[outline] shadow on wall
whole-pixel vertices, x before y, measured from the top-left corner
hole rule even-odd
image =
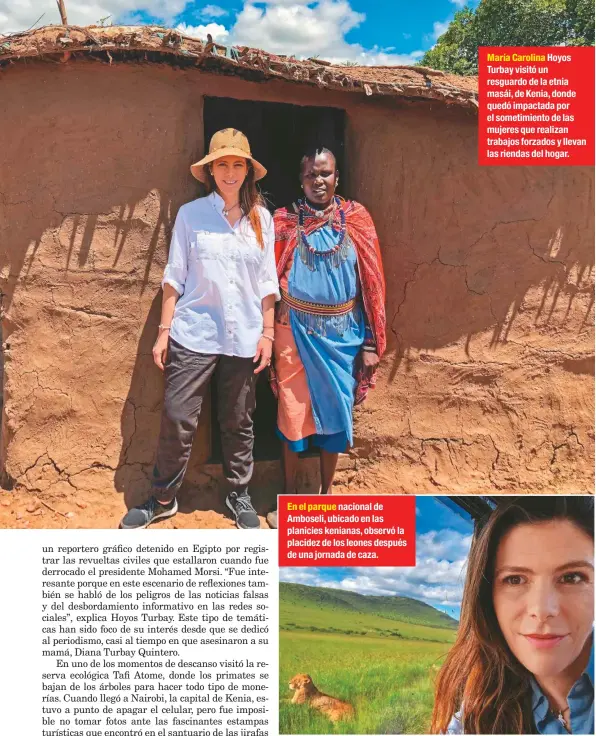
[[[7,173],[0,186],[0,259],[6,350],[6,389],[2,449],[7,474],[29,488],[46,491],[60,481],[77,490],[105,488],[105,472],[113,473],[115,487],[134,503],[149,489],[163,392],[161,373],[153,366],[151,352],[160,312],[159,284],[166,258],[170,229],[179,206],[197,195],[195,185],[187,165],[198,158],[203,146],[200,97],[189,75],[167,69],[107,68],[78,62],[66,68],[13,69],[2,82],[8,109],[16,111],[9,123],[0,119],[0,139],[12,142],[0,150],[0,170]],[[388,286],[391,380],[416,350],[437,350],[461,342],[469,352],[474,335],[487,336],[483,359],[490,364],[490,350],[518,340],[524,349],[552,351],[572,343],[587,327],[594,298],[589,283],[593,269],[592,172],[573,168],[477,167],[472,122],[462,124],[459,112],[429,114],[428,108],[402,116],[370,106],[362,112],[346,158],[352,193],[372,211],[382,244]],[[591,362],[569,351],[570,371],[591,372]],[[476,379],[490,388],[490,365]],[[205,494],[196,503],[213,509],[212,496]],[[395,415],[401,412],[399,401],[384,408]],[[28,106],[21,104],[24,83],[29,87]],[[209,489],[217,487],[217,479],[202,478]],[[447,402],[454,385],[448,383],[442,393]]]
[[[61,204],[58,191],[56,206],[46,219],[22,220],[16,249],[0,230],[0,241],[10,243],[2,265],[10,274],[3,284],[3,329],[7,351],[7,401],[11,407],[9,421],[3,423],[3,462],[16,449],[16,477],[38,487],[34,473],[52,465],[58,477],[76,488],[84,472],[114,470],[117,490],[124,491],[131,467],[146,476],[157,435],[155,416],[159,414],[163,390],[161,376],[152,361],[151,350],[160,315],[161,295],[159,285],[171,229],[179,205],[193,197],[193,182],[180,177],[188,189],[173,201],[169,194],[154,189],[123,202],[117,186],[109,197],[110,185],[93,203],[94,214],[70,214],[70,208]],[[38,458],[33,465],[26,460],[25,472],[18,474],[20,462],[17,432],[26,426],[33,431],[24,455]],[[29,389],[24,375],[35,374],[34,396],[46,401],[47,410],[23,404],[22,399]],[[51,406],[54,391],[70,397],[70,406],[65,413]],[[153,443],[150,453],[134,449],[139,435],[152,435]],[[14,468],[10,464],[3,484],[9,488],[14,482]],[[122,445],[117,463],[111,451],[118,434]],[[11,200],[6,197],[7,222],[15,222]],[[63,433],[57,428],[60,422],[72,426]],[[71,208],[92,210],[90,202]],[[120,432],[115,432],[114,422],[120,414]],[[75,189],[84,191],[84,181],[78,181]],[[52,438],[63,434],[62,441],[52,442]]]
[[[477,161],[477,124],[475,115],[433,106],[433,115],[412,109],[394,117],[373,109],[367,118],[351,116],[349,179],[356,196],[369,207],[378,226],[388,285],[387,312],[390,348],[395,350],[390,381],[404,362],[407,366],[412,352],[436,350],[463,342],[468,359],[472,337],[485,333],[492,335],[483,348],[485,353],[514,340],[528,340],[537,348],[562,348],[561,335],[577,349],[577,337],[591,326],[594,257],[593,170],[585,167],[478,166]],[[584,348],[589,350],[590,342],[586,334]],[[381,159],[391,165],[378,166]]]
[[[15,289],[37,284],[44,267],[59,271],[59,279],[66,282],[80,274],[100,277],[130,277],[143,295],[148,285],[158,246],[167,240],[179,206],[192,197],[189,177],[181,177],[187,191],[176,194],[151,186],[151,179],[143,186],[127,187],[114,180],[115,171],[104,177],[105,188],[94,182],[93,191],[89,191],[84,177],[70,177],[68,182],[56,181],[52,187],[48,184],[42,194],[33,196],[31,200],[13,201],[11,189],[17,190],[13,196],[18,196],[25,185],[17,176],[14,181],[7,180],[0,195],[5,215],[0,222],[0,234],[2,238],[2,306],[4,315],[10,323],[10,311]],[[142,269],[120,261],[129,237],[143,238],[142,251],[138,254],[142,261]],[[58,263],[44,263],[43,256],[57,257]],[[135,189],[135,194],[124,199],[124,190]],[[72,213],[74,208],[85,209],[86,213]],[[44,253],[39,250],[45,240]]]
[[[203,150],[202,99],[187,75],[172,70],[114,67],[81,61],[67,65],[16,66],[3,80],[3,102],[12,115],[0,121],[0,138],[11,143],[0,149],[0,287],[3,297],[3,331],[6,349],[5,405],[1,457],[5,487],[16,481],[29,488],[46,491],[62,482],[77,490],[105,488],[105,472],[113,471],[118,490],[125,491],[128,471],[146,486],[154,451],[162,392],[161,376],[158,369],[144,370],[159,320],[158,294],[171,228],[179,206],[197,195],[197,186],[187,167]],[[138,449],[139,436],[151,446],[151,453]],[[26,105],[21,97],[24,84],[28,90]]]
[[[547,212],[543,220],[532,219],[495,223],[471,243],[463,232],[458,247],[446,241],[437,244],[435,257],[427,262],[404,261],[408,274],[400,294],[388,304],[388,326],[393,336],[395,355],[390,376],[393,381],[403,361],[407,365],[412,350],[435,351],[464,339],[465,356],[471,360],[470,344],[474,336],[487,332],[491,335],[485,349],[493,349],[527,339],[530,332],[534,332],[536,350],[562,348],[557,339],[557,334],[568,332],[581,342],[581,333],[585,331],[586,350],[594,301],[593,281],[594,257],[589,226],[580,238],[578,225],[558,218],[554,212]],[[581,371],[582,358],[578,360],[578,372],[594,373],[591,364]],[[580,316],[572,311],[576,301]]]

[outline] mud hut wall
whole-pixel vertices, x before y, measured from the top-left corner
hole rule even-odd
[[[583,167],[478,167],[476,119],[472,113],[434,104],[418,106],[354,106],[348,117],[349,186],[354,196],[370,209],[378,228],[386,271],[389,345],[378,386],[357,418],[356,460],[343,477],[357,487],[398,487],[408,491],[510,492],[515,490],[584,491],[593,488],[593,264],[594,260],[593,171]]]
[[[377,389],[357,419],[357,453],[340,477],[356,488],[493,491],[517,488],[580,489],[590,476],[591,367],[589,335],[592,255],[591,176],[585,169],[478,169],[474,116],[438,104],[358,103],[356,97],[279,81],[264,84],[159,66],[77,61],[63,65],[32,63],[2,71],[0,139],[10,143],[0,148],[0,251],[6,349],[6,405],[2,439],[6,480],[30,489],[60,493],[90,490],[111,493],[114,486],[135,502],[149,486],[161,405],[162,378],[150,359],[160,308],[159,284],[166,258],[170,230],[178,207],[199,193],[187,165],[203,153],[202,97],[208,95],[346,108],[348,120],[346,194],[355,196],[370,208],[380,233],[388,284],[389,349]],[[190,481],[211,482],[193,463]]]
[[[50,63],[18,66],[1,75],[3,110],[0,138],[7,143],[0,152],[2,207],[1,234],[6,352],[5,411],[2,436],[5,481],[39,491],[111,486],[115,472],[121,486],[143,476],[152,455],[158,412],[161,375],[150,368],[152,340],[159,311],[158,286],[167,251],[167,235],[178,206],[193,196],[192,179],[181,175],[189,158],[202,151],[202,96],[181,93],[181,79],[163,72],[145,76],[141,68],[112,67],[83,62],[58,66]]]
[[[113,492],[114,486],[135,503],[149,488],[163,394],[163,380],[151,357],[161,306],[160,283],[175,215],[180,205],[198,195],[198,185],[189,172],[189,164],[203,155],[203,96],[209,95],[314,105],[340,105],[346,97],[286,82],[260,84],[162,65],[106,64],[78,59],[68,63],[28,62],[0,71],[0,269],[6,361],[5,400],[1,457],[4,485],[57,494],[80,491]],[[207,453],[208,427],[203,426],[189,471],[190,482],[210,483],[198,466]]]

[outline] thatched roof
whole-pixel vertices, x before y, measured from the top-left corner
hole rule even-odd
[[[199,68],[209,72],[238,75],[257,81],[279,78],[299,83],[363,94],[372,97],[383,95],[431,99],[466,107],[477,108],[477,79],[473,77],[462,77],[423,67],[405,66],[365,67],[335,65],[319,59],[299,60],[293,57],[281,56],[248,47],[228,47],[186,36],[176,31],[156,26],[47,26],[36,30],[0,37],[0,70],[17,61],[40,58],[56,58],[64,62],[81,55],[110,63],[128,61],[160,62]]]

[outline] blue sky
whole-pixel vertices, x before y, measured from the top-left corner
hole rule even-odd
[[[388,568],[355,567],[349,568],[321,568],[297,567],[280,569],[280,580],[308,585],[338,588],[369,595],[403,595],[420,600],[459,619],[466,561],[473,531],[472,521],[466,521],[433,497],[416,497],[417,563],[413,568],[392,567]]]
[[[401,0],[314,0],[216,0],[210,3],[196,0],[65,0],[70,24],[93,24],[108,16],[111,23],[156,23],[179,28],[188,34],[203,37],[209,32],[222,43],[255,46],[276,53],[294,54],[300,58],[315,55],[335,61],[357,61],[363,64],[406,64],[416,62],[445,29],[456,11],[465,5],[465,0],[427,0],[423,3],[414,3]],[[0,0],[0,33],[22,30],[29,27],[44,13],[39,25],[55,23],[59,19],[55,0]],[[478,0],[470,0],[469,5],[475,6]]]

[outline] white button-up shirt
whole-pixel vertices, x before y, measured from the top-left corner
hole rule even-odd
[[[181,295],[176,304],[170,335],[177,342],[194,352],[245,357],[253,357],[263,329],[262,299],[273,293],[278,301],[280,297],[274,254],[274,229],[272,217],[265,208],[259,207],[265,248],[261,248],[248,218],[243,217],[232,227],[223,214],[224,201],[216,192],[207,196],[183,205],[177,215],[162,284],[169,284]]]

